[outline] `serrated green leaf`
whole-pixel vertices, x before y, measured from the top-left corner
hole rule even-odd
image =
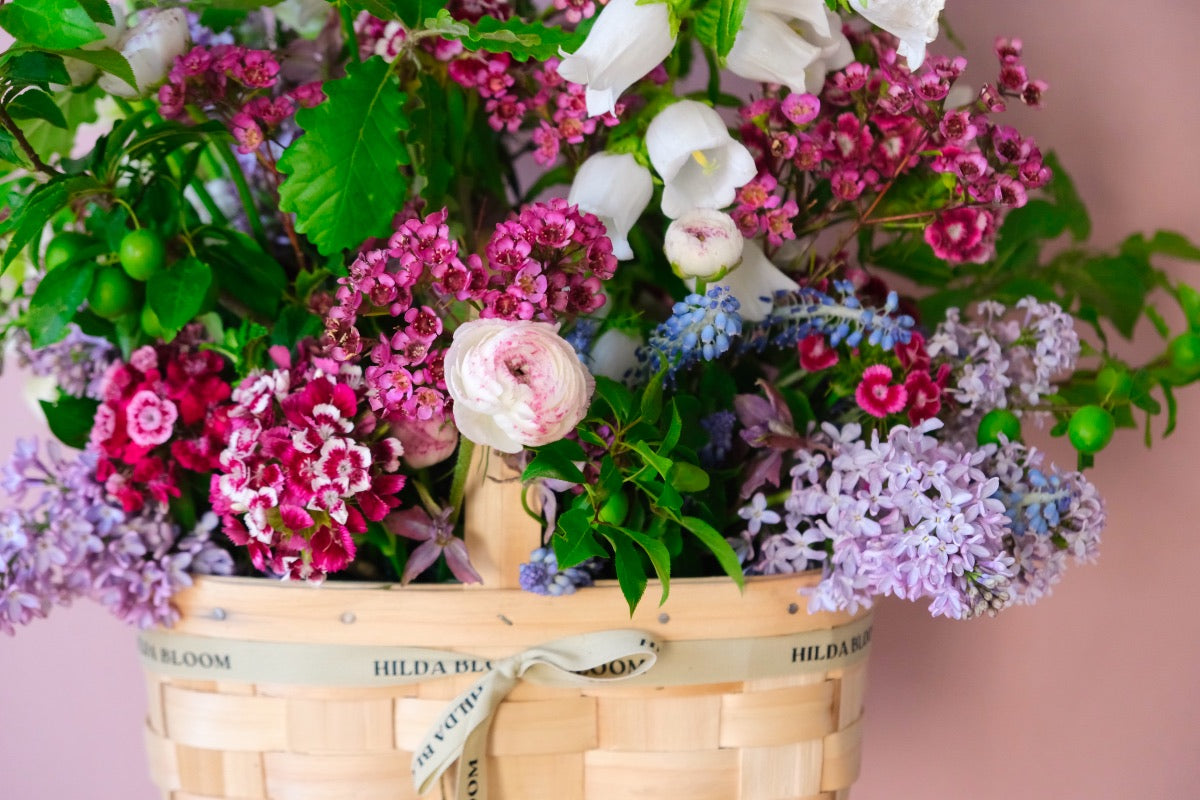
[[[538,453],[525,469],[522,475],[522,482],[548,478],[567,481],[571,483],[582,484],[586,482],[583,473],[572,461],[553,451],[547,451]]]
[[[33,44],[46,49],[56,50],[74,48],[103,38],[104,34],[77,0],[13,0],[0,6],[0,26],[19,42]]]
[[[704,520],[696,517],[686,516],[681,519],[682,526],[694,535],[713,553],[721,567],[735,582],[740,587],[744,587],[744,572],[736,553],[728,542],[714,527]]]
[[[147,300],[163,327],[174,330],[180,330],[198,314],[203,304],[204,298],[213,278],[211,267],[193,256],[179,260],[154,274],[147,283]]]
[[[118,51],[111,49],[90,50],[77,48],[77,49],[57,51],[63,56],[80,60],[93,65],[103,71],[114,75],[133,88],[138,89],[133,71],[126,58]]]
[[[99,405],[97,400],[67,396],[62,396],[54,403],[40,400],[40,405],[47,420],[48,426],[53,434],[64,444],[75,449],[83,449],[87,444],[94,421],[95,412]]]
[[[35,290],[23,319],[23,325],[29,332],[33,348],[40,348],[59,341],[65,333],[67,326],[87,297],[92,285],[95,269],[95,261],[89,262],[64,264],[46,274]]]
[[[11,50],[0,71],[1,75],[16,83],[38,84],[44,86],[51,83],[64,85],[70,83],[70,77],[60,56],[40,51],[20,50],[22,51]]]
[[[360,63],[350,62],[345,78],[324,83],[327,100],[316,107],[297,111],[296,120],[305,133],[286,149],[279,162],[279,170],[288,176],[280,188],[280,208],[296,215],[296,230],[306,234],[324,255],[356,246],[369,237],[389,234],[392,220],[408,197],[408,177],[398,168],[409,163],[409,155],[400,134],[409,128],[403,109],[406,96],[398,89],[390,65],[377,56]]]
[[[417,28],[429,17],[433,16],[442,6],[429,0],[342,0],[346,6],[357,12],[366,11],[372,15],[384,20],[399,20],[403,22],[410,28]]]
[[[102,191],[104,187],[91,176],[72,176],[55,179],[35,189],[16,213],[13,233],[0,260],[0,267],[7,267],[24,247],[37,238],[49,220],[73,199],[88,194]]]
[[[529,22],[516,17],[505,20],[486,15],[474,24],[454,19],[446,9],[442,8],[435,17],[425,20],[425,29],[438,32],[444,38],[457,39],[462,42],[464,48],[471,51],[483,50],[496,53],[510,53],[517,62],[533,59],[540,61],[558,57],[560,49],[569,52],[576,50],[583,42],[583,36],[577,31],[568,31],[538,22]]]
[[[627,387],[620,383],[604,376],[595,376],[595,396],[610,408],[617,422],[623,424],[629,422],[632,416],[634,399],[632,394]]]
[[[112,7],[108,0],[79,0],[79,4],[83,7],[88,16],[95,22],[112,26],[116,24]]]
[[[40,119],[56,127],[63,129],[67,128],[67,122],[61,110],[55,103],[49,94],[39,89],[33,88],[23,92],[11,101],[8,106],[8,113],[16,120]]]

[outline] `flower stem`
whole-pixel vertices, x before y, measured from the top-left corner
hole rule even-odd
[[[475,444],[464,436],[460,436],[460,443],[452,481],[449,502],[451,508],[450,523],[456,522],[461,512],[464,496]]]

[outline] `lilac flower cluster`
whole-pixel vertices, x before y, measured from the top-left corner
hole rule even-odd
[[[557,596],[574,593],[577,588],[594,585],[594,577],[587,562],[578,566],[560,570],[554,553],[551,549],[543,547],[533,550],[529,562],[521,564],[519,575],[520,588],[539,595]]]
[[[896,314],[900,299],[895,291],[889,292],[883,307],[866,307],[856,295],[855,287],[848,281],[834,281],[833,288],[838,297],[810,288],[804,288],[792,294],[779,297],[770,313],[745,339],[745,348],[759,350],[768,344],[780,347],[794,347],[810,335],[819,334],[828,337],[828,343],[832,348],[844,343],[849,347],[858,347],[865,340],[868,344],[890,350],[897,344],[908,343],[912,336],[913,318],[906,314]]]
[[[675,303],[670,317],[651,332],[647,345],[638,350],[639,373],[644,377],[657,372],[662,366],[664,357],[667,365],[667,379],[672,379],[676,373],[704,360],[712,361],[729,351],[732,340],[742,334],[743,320],[738,312],[739,303],[726,286],[717,285],[710,288],[704,296],[694,293]]]
[[[1101,532],[1106,520],[1104,505],[1094,485],[1078,472],[1060,473],[1044,466],[1044,453],[1016,442],[996,449],[988,468],[1000,481],[998,496],[1005,504],[1012,526],[1010,550],[1015,558],[1015,574],[1010,593],[1015,604],[1032,604],[1049,593],[1052,586],[1059,581],[1070,556],[1078,563],[1091,563],[1097,558]]]
[[[179,616],[169,601],[176,591],[191,584],[190,573],[229,574],[233,560],[209,538],[218,520],[209,514],[185,537],[167,515],[165,507],[153,504],[131,515],[106,498],[102,485],[95,480],[96,455],[88,452],[69,458],[51,442],[43,458],[35,440],[22,440],[5,468],[0,485],[11,503],[0,514],[0,631],[13,635],[15,627],[46,616],[53,605],[67,605],[76,597],[91,597],[124,621],[145,628],[158,624],[172,624]]]
[[[1072,370],[1080,353],[1079,337],[1074,329],[1074,321],[1056,302],[1041,303],[1031,296],[1017,302],[1016,307],[1025,311],[1023,320],[1008,318],[1005,305],[991,301],[979,302],[975,322],[964,322],[958,309],[951,308],[927,343],[928,354],[936,361],[952,364],[955,383],[946,388],[946,393],[959,407],[959,420],[975,420],[992,409],[1010,407],[1019,415],[1025,405],[1036,406],[1042,397],[1055,391],[1053,379]]]
[[[85,334],[75,323],[68,325],[68,334],[60,341],[39,349],[33,349],[27,332],[23,329],[17,329],[14,334],[14,345],[20,365],[29,369],[34,375],[53,378],[58,389],[69,396],[102,399],[101,384],[107,369],[117,356],[116,348],[105,339]]]
[[[783,502],[782,533],[762,500],[743,509],[742,517],[760,523],[747,529],[752,544],[757,532],[758,554],[748,567],[751,572],[776,573],[823,567],[825,576],[810,595],[810,610],[851,610],[870,605],[873,595],[894,595],[904,599],[931,598],[931,613],[960,619],[994,611],[1009,603],[1008,587],[1015,575],[1013,561],[1004,544],[1011,527],[1002,501],[996,497],[1000,482],[982,469],[987,453],[942,443],[929,435],[941,422],[930,420],[915,427],[895,426],[883,440],[876,433],[865,443],[860,425],[849,424],[840,429],[827,422],[809,435],[810,448],[795,452],[791,488]]]

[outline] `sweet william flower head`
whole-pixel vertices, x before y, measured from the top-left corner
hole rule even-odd
[[[907,59],[910,69],[915,70],[923,63],[927,45],[936,39],[938,32],[938,19],[946,0],[850,0],[851,7],[870,22],[897,37],[900,41],[898,52]]]
[[[471,321],[459,326],[445,357],[445,378],[448,391],[454,401],[454,422],[465,438],[507,453],[518,453],[526,446],[540,446],[564,438],[586,414],[595,382],[572,348],[549,323],[491,318]]]
[[[98,82],[101,89],[110,94],[125,97],[143,96],[165,79],[177,56],[181,55],[188,49],[189,37],[187,18],[183,8],[151,9],[142,12],[137,24],[123,35],[120,41],[119,49],[133,71],[137,86],[136,90],[121,79],[109,73],[102,75]]]
[[[641,166],[631,154],[598,153],[585,160],[577,172],[568,196],[568,204],[577,205],[580,211],[595,214],[605,226],[608,237],[612,243],[614,256],[619,260],[633,259],[633,253],[628,241],[629,232],[647,206],[653,193],[652,178],[648,170]]]
[[[664,252],[675,273],[682,278],[695,278],[706,281],[717,280],[736,267],[741,260],[744,240],[736,222],[728,215],[715,209],[697,208],[686,212],[668,226],[664,239]]]
[[[753,157],[743,144],[733,139],[720,115],[712,108],[698,101],[681,100],[663,109],[651,121],[646,134],[646,145],[651,163],[664,182],[661,211],[673,220],[692,208],[724,208],[734,201],[736,190],[754,178],[757,172]]]
[[[638,0],[611,0],[598,17],[583,45],[573,54],[561,52],[562,60],[557,69],[558,74],[570,82],[586,85],[586,104],[589,117],[615,112],[617,99],[631,85],[659,65],[672,52],[677,34],[672,28],[668,6],[665,2],[642,2]]]

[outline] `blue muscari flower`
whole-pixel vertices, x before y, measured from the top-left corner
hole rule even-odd
[[[745,348],[760,350],[768,344],[780,347],[791,347],[815,332],[827,337],[831,346],[845,345],[857,348],[865,338],[868,344],[887,350],[893,349],[897,343],[906,343],[910,340],[915,322],[910,315],[895,315],[899,305],[898,294],[893,291],[889,293],[883,306],[876,308],[863,307],[850,282],[840,280],[832,282],[832,288],[838,297],[809,288],[778,296],[774,309],[745,340]]]
[[[1026,484],[1019,484],[1015,491],[1008,493],[997,493],[1005,505],[1007,515],[1011,521],[1014,534],[1019,535],[1029,533],[1048,535],[1061,524],[1063,514],[1070,510],[1070,490],[1064,486],[1060,475],[1052,473],[1048,475],[1038,468],[1032,468],[1027,471],[1024,478]]]
[[[711,287],[704,296],[693,293],[674,305],[671,316],[652,331],[646,346],[638,351],[644,377],[657,371],[665,358],[667,365],[667,379],[671,379],[679,370],[687,368],[702,360],[712,361],[729,351],[732,340],[742,334],[742,319],[738,312],[739,304],[726,287],[718,286]]]
[[[577,321],[572,329],[562,337],[573,347],[579,357],[585,360],[600,325],[599,321],[582,318]]]
[[[709,434],[709,441],[700,450],[698,454],[701,464],[706,467],[714,467],[722,464],[732,448],[733,442],[733,434],[737,419],[732,411],[722,409],[700,419],[700,425]]]
[[[522,589],[536,594],[554,596],[574,593],[577,588],[593,585],[594,579],[586,565],[559,570],[555,554],[551,549],[542,547],[532,551],[530,561],[519,565],[519,584]]]

